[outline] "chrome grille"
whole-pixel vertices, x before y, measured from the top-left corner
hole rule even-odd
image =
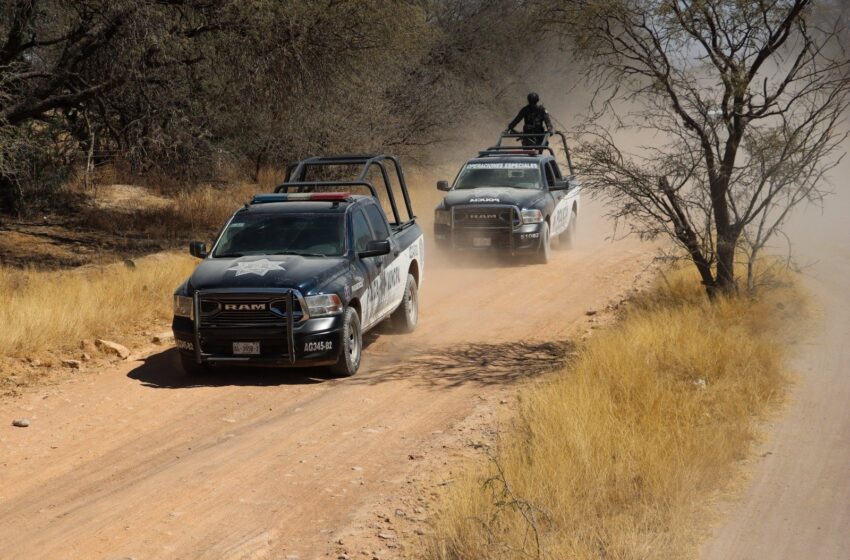
[[[453,216],[453,223],[455,228],[473,229],[482,228],[512,228],[519,224],[519,217],[515,207],[505,206],[472,206],[470,207],[462,206],[452,208]]]
[[[286,325],[286,301],[278,296],[246,297],[235,298],[227,295],[203,295],[200,301],[201,312],[200,317],[200,327],[206,327],[248,325]],[[302,319],[303,313],[298,299],[293,299],[293,320],[297,322]]]

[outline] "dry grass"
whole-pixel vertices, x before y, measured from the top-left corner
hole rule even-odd
[[[137,260],[135,268],[129,268],[123,264],[82,268],[74,270],[53,272],[0,267],[0,356],[27,356],[78,348],[81,340],[94,337],[120,339],[122,335],[136,332],[171,317],[172,292],[189,274],[197,262],[187,255],[161,254]]]
[[[128,211],[123,208],[112,209],[95,206],[84,209],[80,214],[80,225],[119,237],[124,236],[150,238],[158,240],[171,245],[191,239],[210,240],[215,233],[239,207],[250,200],[255,193],[262,192],[255,184],[235,184],[222,188],[205,186],[177,192],[166,204],[138,207]]]
[[[708,495],[722,488],[753,442],[755,420],[781,397],[786,382],[782,370],[782,329],[800,314],[799,294],[791,284],[781,283],[763,291],[758,300],[740,297],[707,304],[695,279],[688,272],[672,273],[651,293],[635,303],[621,323],[588,343],[564,371],[522,392],[516,422],[505,431],[488,465],[475,468],[447,494],[437,517],[436,534],[425,554],[432,559],[515,559],[519,558],[574,559],[666,559],[693,555],[694,529],[702,520]]]

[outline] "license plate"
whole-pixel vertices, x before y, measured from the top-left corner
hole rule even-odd
[[[260,355],[260,342],[233,342],[233,355]]]
[[[486,238],[476,237],[472,239],[473,247],[489,247],[491,244],[491,238]]]

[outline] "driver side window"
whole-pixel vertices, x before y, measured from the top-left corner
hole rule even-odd
[[[377,205],[373,204],[367,204],[365,207],[367,218],[370,223],[375,235],[375,240],[384,240],[388,239],[390,235],[387,223]]]
[[[545,170],[547,185],[550,187],[554,186],[556,178],[552,168],[551,162],[546,162],[545,166]]]
[[[354,241],[354,247],[356,252],[364,251],[369,243],[372,239],[372,234],[367,221],[361,209],[355,208],[352,212],[352,229]]]

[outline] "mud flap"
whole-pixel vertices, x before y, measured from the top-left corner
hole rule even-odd
[[[194,345],[195,361],[198,365],[202,364],[200,341],[200,292],[197,289],[193,294],[193,315]]]
[[[294,329],[293,306],[293,295],[292,290],[287,291],[286,306],[286,311],[287,321],[286,325],[287,333],[286,335],[287,339],[287,344],[290,364],[294,364],[296,360],[295,352]],[[306,308],[301,312],[306,314]]]

